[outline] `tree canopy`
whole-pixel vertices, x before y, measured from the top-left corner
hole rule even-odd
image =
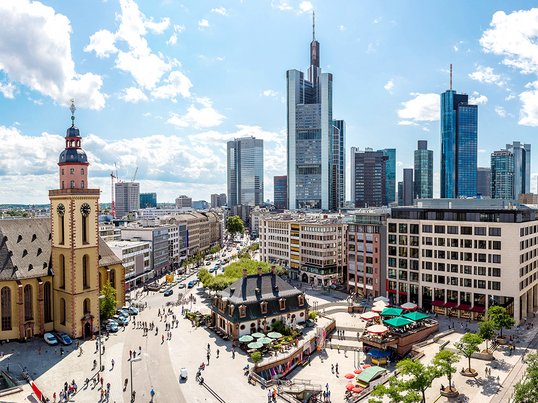
[[[116,291],[111,285],[108,281],[103,287],[100,293],[100,295],[104,297],[99,299],[101,319],[106,320],[114,316],[116,309],[117,302],[116,299]]]
[[[238,216],[231,216],[227,218],[226,223],[226,229],[231,235],[233,237],[237,234],[243,234],[244,232],[244,223],[242,219]]]
[[[471,370],[471,360],[472,354],[479,351],[479,345],[484,341],[480,335],[468,332],[463,335],[459,342],[454,343],[455,348],[460,351],[462,355],[468,359],[468,366],[470,372]]]
[[[448,387],[450,388],[452,384],[452,375],[456,372],[457,368],[453,365],[459,361],[459,356],[455,352],[448,350],[441,350],[433,357],[432,363],[435,367],[439,375],[447,376],[448,382]]]
[[[495,335],[495,329],[496,329],[495,325],[492,320],[487,319],[482,321],[479,324],[479,328],[478,335],[484,339],[486,343],[486,350],[488,350],[488,340],[491,340]]]
[[[504,328],[508,329],[512,327],[515,323],[513,318],[504,307],[500,306],[491,306],[487,312],[487,316],[489,320],[491,320],[495,327],[495,329],[500,330],[500,336],[503,337],[503,330]]]
[[[514,403],[531,403],[538,402],[538,353],[527,354],[526,360],[525,360],[528,366],[525,375],[522,380],[515,385],[514,390]]]

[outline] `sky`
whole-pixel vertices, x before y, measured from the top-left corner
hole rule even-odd
[[[172,201],[181,194],[209,201],[211,193],[226,193],[226,141],[249,135],[264,139],[265,199],[273,200],[273,175],[286,175],[286,70],[306,70],[309,63],[309,44],[312,38],[312,10],[316,11],[316,38],[320,43],[321,69],[333,74],[333,118],[347,121],[346,155],[351,147],[397,148],[397,178],[401,181],[402,169],[412,167],[417,140],[426,140],[434,155],[434,195],[439,195],[439,95],[449,87],[449,64],[453,63],[453,88],[479,105],[478,166],[490,166],[490,154],[515,140],[534,145],[538,124],[538,10],[533,1],[439,1],[267,0],[192,1],[164,0],[41,0],[1,0],[0,5],[0,185],[0,203],[47,203],[49,189],[58,188],[58,157],[64,146],[65,131],[70,125],[70,99],[75,98],[76,119],[90,163],[89,186],[102,188],[101,202],[110,202],[110,172],[117,170],[120,180],[131,181],[135,173],[143,192],[157,192],[159,202]],[[533,160],[531,189],[535,192],[538,179],[538,155]]]

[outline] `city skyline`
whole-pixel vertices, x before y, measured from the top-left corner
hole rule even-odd
[[[92,169],[91,184],[102,189],[101,202],[110,202],[110,173],[117,161],[120,179],[128,180],[139,166],[140,192],[157,192],[159,200],[171,202],[180,194],[208,200],[211,193],[224,193],[226,180],[226,141],[252,135],[265,141],[265,198],[273,194],[273,176],[285,175],[286,145],[285,71],[290,68],[304,70],[308,63],[311,12],[316,9],[316,37],[322,45],[321,68],[334,74],[334,108],[346,122],[346,153],[352,147],[397,148],[397,181],[402,180],[402,169],[412,167],[415,142],[424,138],[434,152],[434,197],[439,195],[439,162],[440,152],[439,113],[440,94],[448,88],[448,64],[454,64],[454,88],[461,93],[469,93],[470,103],[479,104],[478,167],[488,167],[490,153],[515,140],[532,144],[534,128],[538,123],[538,92],[534,88],[538,66],[532,28],[538,19],[538,9],[529,9],[531,2],[490,2],[477,6],[459,2],[450,5],[421,3],[416,5],[338,2],[333,5],[312,1],[272,1],[264,4],[232,1],[208,4],[122,0],[105,2],[88,7],[56,1],[30,3],[26,1],[2,2],[0,14],[6,23],[0,31],[7,44],[28,43],[28,47],[6,46],[0,53],[0,106],[5,112],[0,118],[0,132],[5,156],[0,163],[0,203],[46,203],[46,190],[56,187],[55,153],[62,146],[64,129],[69,126],[67,107],[71,98],[76,98],[77,120]],[[460,29],[448,31],[435,22],[442,18],[453,19]],[[32,26],[32,30],[9,29],[14,20]],[[536,190],[536,172],[531,177],[531,191]],[[518,48],[511,47],[515,40],[529,45]],[[42,17],[54,21],[54,32]],[[272,38],[259,47],[259,38]],[[359,93],[368,93],[369,97],[355,97]],[[22,151],[26,162],[18,163]],[[399,60],[390,66],[386,60]],[[346,16],[338,11],[346,7]]]

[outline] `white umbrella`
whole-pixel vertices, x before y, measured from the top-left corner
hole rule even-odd
[[[374,325],[367,328],[365,330],[372,334],[382,334],[388,331],[388,329],[386,326],[382,325]]]
[[[374,303],[377,302],[382,301],[386,303],[387,304],[391,303],[390,302],[390,299],[386,297],[382,296],[380,296],[373,299]]]
[[[380,317],[379,316],[379,314],[375,312],[372,311],[366,312],[360,315],[361,319],[365,320],[369,320]]]

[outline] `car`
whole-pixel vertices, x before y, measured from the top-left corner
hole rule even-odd
[[[172,288],[168,288],[164,293],[165,298],[166,297],[169,296],[173,294],[173,290]]]
[[[118,309],[116,312],[116,315],[121,316],[127,318],[129,317],[129,313],[126,311],[122,309]]]
[[[119,315],[116,315],[111,318],[119,325],[122,326],[127,326],[129,323],[129,317],[127,317]]]
[[[189,289],[194,287],[195,283],[194,280],[193,280],[189,281],[189,282],[187,286],[188,289],[189,287]]]
[[[210,261],[206,261],[205,264],[207,266],[211,265],[211,262]]]
[[[138,314],[139,312],[139,311],[136,307],[130,306],[128,307],[122,307],[121,310],[122,310],[128,313],[128,314],[133,316]]]
[[[113,320],[108,320],[105,325],[106,332],[107,331],[113,333],[115,333],[119,331],[119,327],[117,322]]]
[[[51,333],[45,333],[44,335],[44,339],[46,343],[52,346],[53,346],[58,344],[58,341],[56,337]]]
[[[59,343],[66,345],[70,345],[72,344],[72,340],[66,333],[62,332],[57,332],[55,335]]]
[[[180,283],[179,286],[180,289],[182,289],[186,287],[187,286],[183,283]]]
[[[183,380],[187,380],[188,376],[188,372],[186,368],[184,367],[180,369],[180,381]]]

